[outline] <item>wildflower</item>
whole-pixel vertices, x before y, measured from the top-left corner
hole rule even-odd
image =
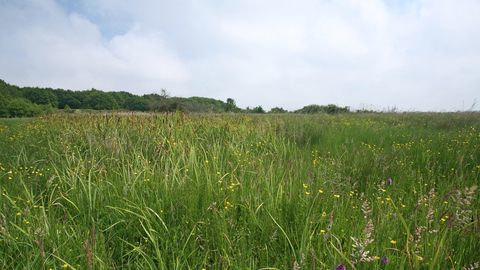
[[[323,191],[321,190],[319,190],[319,193],[323,193]]]
[[[390,241],[392,244],[396,244],[396,241],[392,240]]]
[[[388,262],[388,258],[386,257],[382,257],[382,264],[387,264]]]
[[[387,184],[390,185],[392,184],[392,180],[390,177],[387,181]],[[383,260],[383,259],[382,258],[382,260]],[[388,262],[388,259],[387,260]]]
[[[346,270],[346,268],[344,264],[341,264],[337,265],[338,266],[334,269],[337,270]]]

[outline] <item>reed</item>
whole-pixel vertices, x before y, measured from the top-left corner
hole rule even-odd
[[[480,116],[474,113],[384,113],[380,114],[310,115],[212,115],[176,114],[130,115],[102,114],[72,115],[16,120],[0,119],[0,227],[0,268],[6,269],[212,269],[477,269],[480,261],[478,182],[480,170]]]

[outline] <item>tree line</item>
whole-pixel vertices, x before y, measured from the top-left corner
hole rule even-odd
[[[78,110],[112,110],[135,111],[172,112],[177,111],[181,112],[216,113],[228,112],[237,113],[288,113],[289,111],[280,107],[276,107],[267,112],[260,106],[252,108],[248,107],[244,109],[237,107],[234,99],[230,98],[225,102],[211,98],[199,97],[191,97],[187,98],[179,97],[173,97],[163,88],[160,93],[155,93],[139,96],[124,91],[116,92],[106,92],[92,88],[91,90],[76,91],[59,89],[32,87],[20,87],[6,83],[5,81],[0,79],[0,117],[29,117],[44,114],[49,114],[57,112],[61,110],[72,113]],[[314,105],[309,105],[292,113],[304,113],[308,114],[321,113],[331,113],[350,112],[349,107],[339,107],[336,105],[330,104],[326,106]]]

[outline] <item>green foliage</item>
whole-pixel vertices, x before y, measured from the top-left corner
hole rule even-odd
[[[119,105],[113,96],[108,93],[102,92],[104,91],[99,91],[93,88],[91,89],[93,90],[88,91],[85,99],[83,102],[83,107],[91,109],[100,110],[112,110],[120,108]]]
[[[23,88],[23,94],[24,98],[25,98],[33,103],[41,105],[46,105],[48,104],[54,107],[58,107],[58,103],[57,96],[53,93],[53,89],[49,88],[40,88],[36,87],[34,88],[30,87],[27,87]]]
[[[234,99],[230,98],[227,99],[227,104],[226,111],[233,112],[235,111],[237,107],[236,108],[236,103]]]
[[[265,110],[260,106],[258,106],[254,108],[249,112],[254,113],[261,114],[265,113]]]
[[[69,269],[217,269],[334,269],[340,263],[356,269],[435,269],[470,269],[480,261],[478,220],[480,205],[477,188],[480,172],[480,114],[364,114],[312,115],[290,114],[193,116],[178,114],[144,116],[107,114],[0,120],[0,214],[0,266],[6,269]],[[380,257],[387,257],[389,262],[383,265]]]
[[[20,88],[6,83],[0,79],[0,93],[7,101],[14,98],[24,98],[36,104],[44,105],[42,110],[48,113],[52,113],[52,110],[56,108],[62,109],[67,106],[72,109],[105,110],[124,110],[137,111],[174,112],[219,113],[225,112],[248,113],[262,114],[266,112],[260,105],[252,109],[248,107],[244,110],[237,107],[234,99],[230,98],[225,102],[211,98],[199,97],[191,97],[187,98],[177,97],[172,97],[163,88],[161,94],[154,94],[139,96],[123,91],[117,92],[105,92],[94,89],[82,91],[33,87],[26,87]],[[350,111],[348,107],[340,107],[336,105],[330,104],[326,106],[312,105],[306,106],[302,109],[295,111],[296,113],[309,114],[325,113],[330,114],[335,114]],[[284,113],[289,112],[283,108],[275,107],[270,110],[269,113]],[[49,104],[52,108],[45,106]],[[4,110],[3,115],[7,115]]]
[[[7,105],[7,100],[0,92],[0,118],[10,117],[9,116]]]
[[[332,104],[326,105],[328,106],[322,105],[322,106],[314,104],[313,105],[309,105],[304,107],[301,109],[294,111],[295,113],[306,114],[314,114],[325,113],[329,114],[346,113],[350,112],[350,110],[348,106],[344,107],[340,107],[336,105]]]
[[[4,96],[6,99],[17,98],[22,98],[23,96],[22,92],[18,86],[12,85],[11,85],[0,79],[0,94]]]
[[[83,95],[79,92],[75,92],[70,90],[56,89],[57,90],[53,90],[53,92],[57,97],[59,103],[58,104],[58,109],[63,109],[67,104],[70,108],[74,109],[77,109],[82,108],[82,103],[83,99],[81,96]]]
[[[289,111],[287,110],[286,110],[281,107],[275,107],[271,109],[268,113],[286,113]]]
[[[167,89],[162,89],[160,94],[155,94],[151,95],[151,99],[150,106],[151,110],[155,112],[168,112],[181,111],[185,111],[182,100],[177,98],[171,98],[169,93],[165,90]]]
[[[186,111],[193,112],[209,113],[211,112],[218,113],[226,111],[228,107],[228,105],[222,101],[211,98],[197,97],[191,97],[189,98],[181,98],[182,101],[185,107]]]
[[[10,117],[30,117],[39,115],[43,113],[43,109],[40,105],[34,104],[29,101],[25,99],[19,98],[14,98],[16,99],[9,100],[8,102],[7,109],[9,118]]]
[[[144,97],[133,96],[128,98],[127,98],[124,103],[124,108],[125,108],[132,111],[147,111],[150,109],[149,106],[149,101],[148,99]]]

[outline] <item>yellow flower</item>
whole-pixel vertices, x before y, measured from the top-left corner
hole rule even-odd
[[[390,241],[392,244],[396,244],[396,241],[392,240]]]
[[[333,195],[338,198],[341,196],[339,195]]]
[[[321,190],[319,190],[319,193],[323,193],[323,191]]]
[[[324,230],[319,231],[322,233],[323,233],[327,232]]]

